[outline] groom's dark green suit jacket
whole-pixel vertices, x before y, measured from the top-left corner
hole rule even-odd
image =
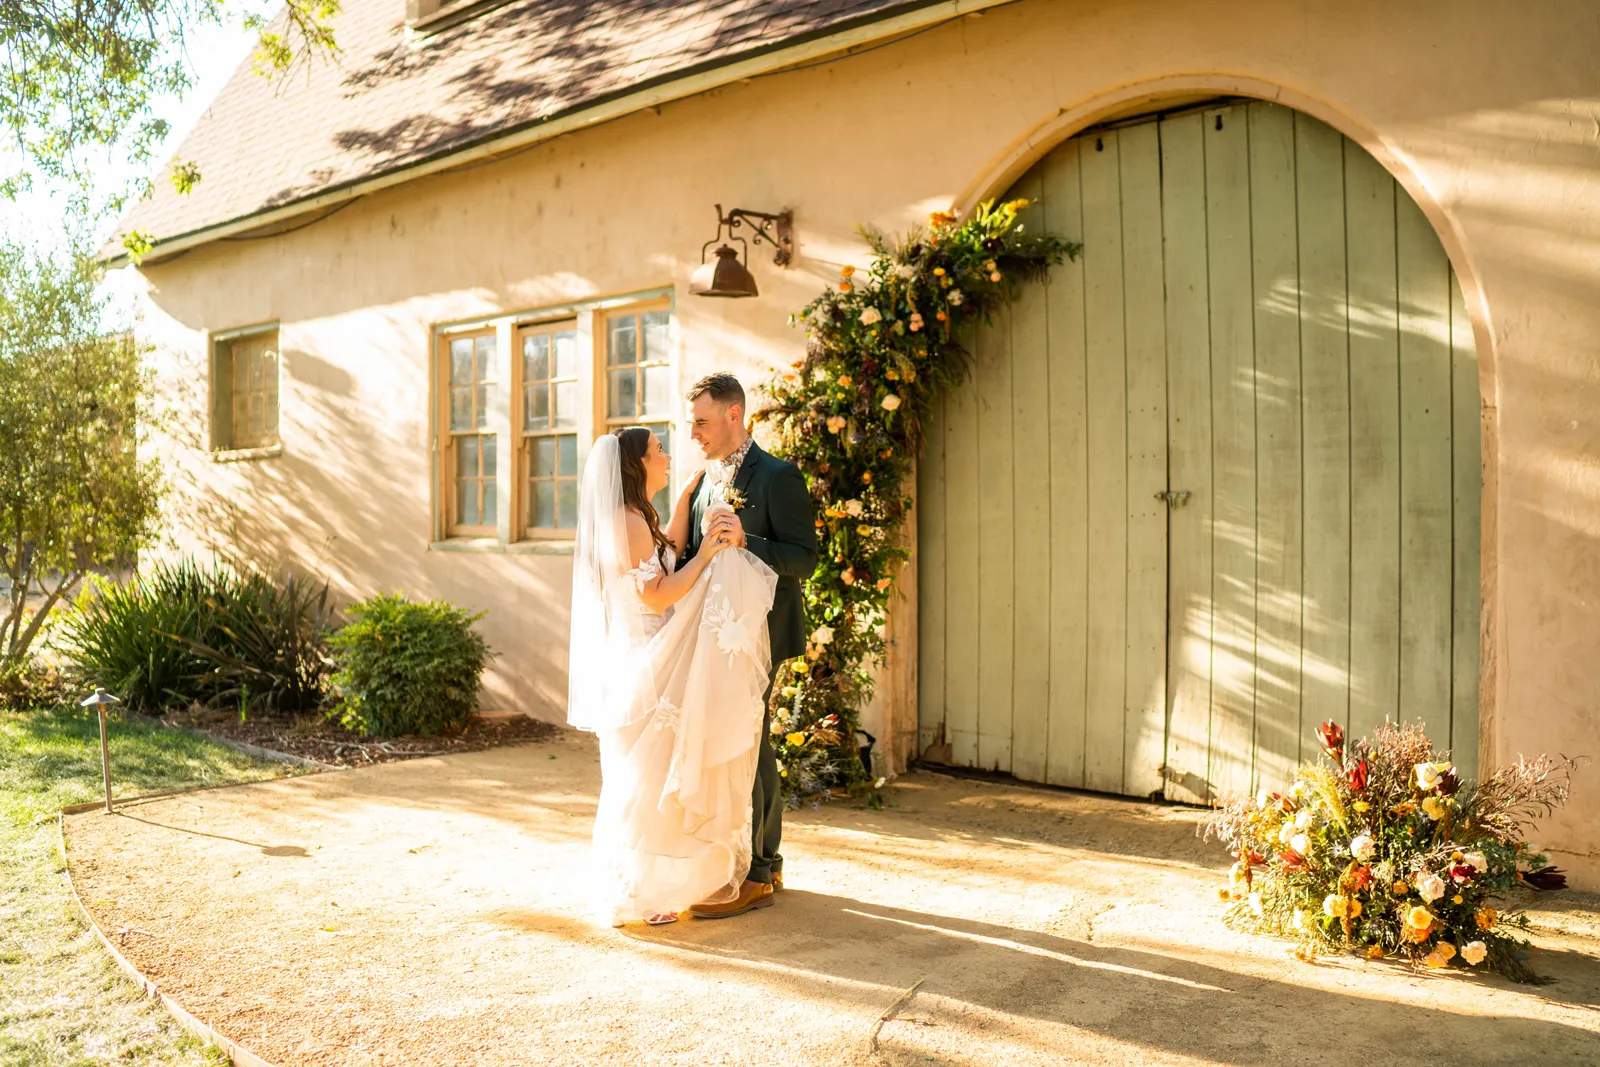
[[[795,465],[770,455],[753,441],[733,480],[734,488],[744,495],[745,505],[737,513],[745,530],[748,550],[769,565],[778,575],[774,603],[769,616],[769,632],[774,667],[781,661],[805,654],[807,633],[801,582],[810,577],[819,562],[813,506],[802,474]],[[685,560],[692,559],[702,544],[701,526],[709,494],[709,484],[704,478],[693,496]]]

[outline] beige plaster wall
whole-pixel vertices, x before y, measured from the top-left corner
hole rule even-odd
[[[934,209],[996,193],[1050,146],[1094,119],[1164,93],[1235,92],[1278,98],[1342,129],[1390,167],[1432,218],[1462,278],[1477,328],[1485,399],[1485,758],[1499,761],[1537,752],[1600,753],[1600,292],[1600,9],[1582,0],[1379,2],[1024,0],[853,57],[754,80],[537,146],[511,158],[369,196],[326,220],[281,237],[215,245],[150,268],[144,332],[161,346],[172,397],[204,397],[204,332],[277,318],[285,354],[282,457],[254,463],[215,465],[189,444],[172,448],[179,539],[187,548],[221,541],[331,575],[342,594],[396,588],[488,609],[484,629],[500,654],[484,700],[556,719],[563,713],[568,561],[562,557],[429,552],[428,355],[432,324],[662,286],[677,286],[681,379],[730,368],[752,382],[799,354],[802,339],[785,318],[863,252],[856,223],[903,230]],[[800,255],[787,272],[756,256],[761,299],[723,302],[686,296],[715,202],[767,210],[795,208]],[[1589,887],[1600,887],[1599,763],[1583,770],[1576,802],[1541,832]],[[914,738],[913,627],[900,626],[888,708],[902,757]],[[191,407],[187,427],[203,431],[203,407]]]

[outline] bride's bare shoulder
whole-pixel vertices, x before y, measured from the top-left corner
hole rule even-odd
[[[642,515],[630,509],[626,513],[626,528],[631,553],[637,558],[647,558],[654,553],[655,543],[648,524]]]

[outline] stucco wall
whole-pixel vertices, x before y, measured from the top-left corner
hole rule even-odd
[[[331,575],[343,594],[395,587],[489,610],[483,627],[499,653],[485,702],[561,717],[568,561],[562,557],[429,553],[428,355],[432,324],[668,285],[676,285],[682,380],[729,368],[752,382],[799,354],[802,339],[785,318],[862,252],[857,223],[904,230],[933,209],[993,194],[1063,136],[1146,97],[1199,91],[1273,96],[1337,126],[1388,165],[1433,220],[1459,272],[1476,325],[1485,399],[1485,759],[1549,752],[1600,754],[1600,407],[1600,66],[1600,10],[1585,2],[1104,2],[1025,0],[852,57],[744,83],[537,146],[509,159],[372,195],[319,223],[277,238],[212,245],[151,268],[144,332],[161,347],[173,397],[196,396],[188,425],[203,432],[204,332],[273,319],[282,321],[284,455],[269,461],[219,466],[185,445],[172,456],[185,546],[231,538],[259,558],[282,558]],[[760,300],[701,300],[685,293],[716,202],[767,210],[795,208],[800,255],[787,272],[756,255]],[[1600,888],[1595,809],[1600,763],[1582,770],[1576,802],[1540,833],[1584,884]],[[903,696],[890,704],[901,723],[916,710]]]

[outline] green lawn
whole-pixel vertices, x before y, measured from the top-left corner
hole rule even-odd
[[[0,711],[0,1065],[11,1067],[62,1067],[97,1064],[188,1065],[227,1063],[222,1054],[183,1033],[160,1004],[144,999],[116,966],[78,914],[70,897],[53,814],[62,806],[103,797],[96,717],[74,709],[55,712]],[[180,787],[271,778],[286,773],[281,765],[262,762],[191,734],[166,730],[135,720],[114,719],[111,732],[112,767],[116,796]]]

